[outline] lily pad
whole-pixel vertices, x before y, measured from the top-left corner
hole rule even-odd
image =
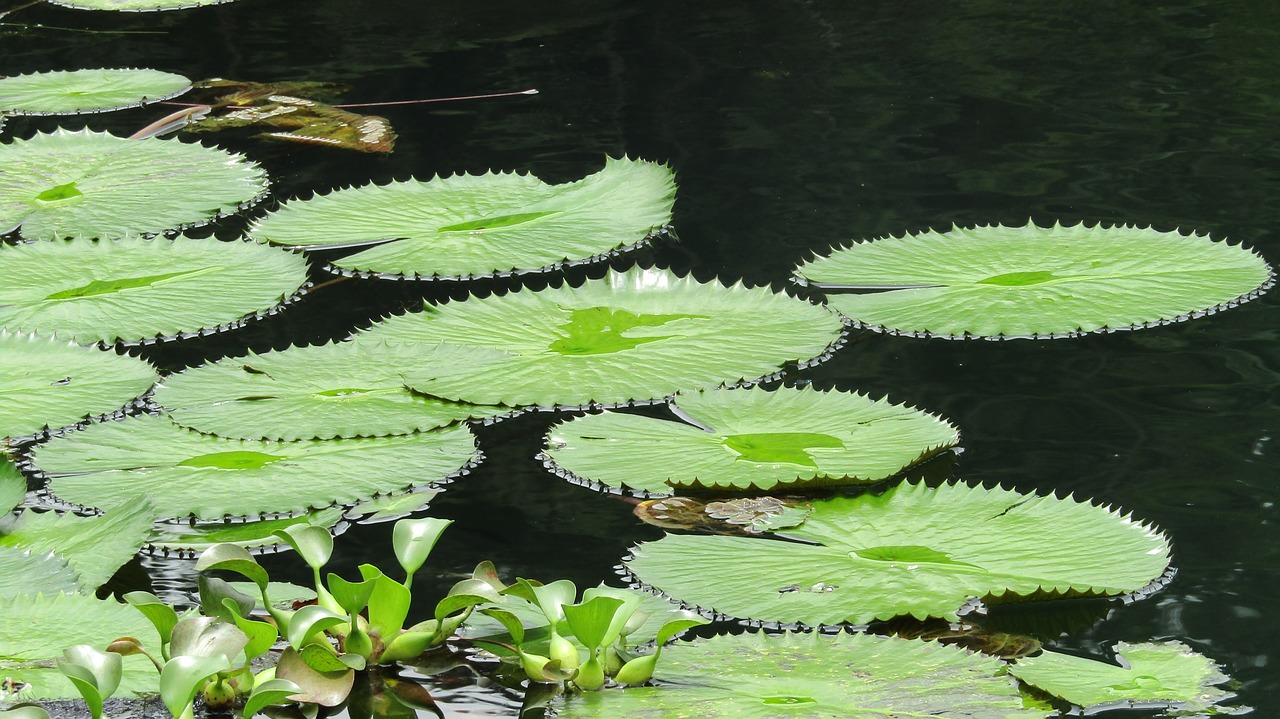
[[[22,439],[37,435],[47,428],[59,428],[82,420],[115,412],[148,390],[156,379],[154,369],[143,360],[36,335],[16,335],[0,329],[0,364],[6,368],[0,383],[0,436]],[[7,286],[19,282],[17,277],[5,281]]]
[[[826,289],[880,290],[855,294],[827,294],[828,303],[860,325],[893,333],[950,337],[1057,337],[1156,325],[1207,314],[1247,301],[1271,285],[1274,276],[1265,260],[1244,247],[1211,240],[1208,236],[1125,226],[1084,225],[1040,227],[1030,223],[1023,227],[982,226],[860,242],[803,264],[795,271],[800,282]]]
[[[1048,651],[1033,657],[1020,659],[1008,669],[1010,673],[1030,685],[1081,707],[1088,713],[1110,708],[1133,707],[1151,708],[1170,707],[1187,714],[1205,712],[1235,695],[1215,687],[1230,680],[1214,662],[1177,640],[1155,643],[1118,643],[1116,648],[1119,665]]]
[[[5,599],[27,594],[55,594],[61,592],[79,592],[82,588],[78,576],[66,560],[49,551],[38,551],[20,547],[0,546],[0,606]],[[0,645],[0,657],[5,656]]]
[[[343,517],[343,509],[332,507],[297,516],[244,522],[223,522],[209,523],[169,522],[157,523],[152,529],[145,546],[152,552],[175,553],[181,556],[194,556],[213,545],[224,543],[236,544],[247,549],[259,550],[282,546],[287,547],[273,532],[293,525],[308,524],[329,528],[339,524]]]
[[[35,240],[71,238],[111,238],[154,234],[200,225],[255,203],[267,190],[267,178],[259,166],[237,154],[197,144],[157,139],[131,140],[87,130],[74,131],[60,130],[0,145],[0,233],[18,229],[23,237]]]
[[[13,530],[0,536],[0,545],[30,551],[37,554],[51,552],[68,562],[79,578],[79,584],[85,589],[94,589],[106,583],[118,569],[134,557],[150,532],[153,519],[151,503],[144,497],[136,497],[109,509],[100,516],[79,516],[67,513],[24,511]]]
[[[157,648],[159,639],[152,624],[136,609],[110,599],[102,600],[80,594],[47,594],[0,598],[0,677],[30,684],[22,696],[32,699],[80,698],[72,683],[56,668],[54,660],[61,657],[66,647],[82,643],[103,649],[119,636],[130,636],[140,639],[145,647]],[[122,697],[156,690],[157,678],[154,666],[142,655],[124,656],[122,679],[115,695]]]
[[[1001,488],[948,484],[933,490],[924,484],[902,483],[882,493],[814,501],[805,523],[781,531],[795,542],[728,536],[671,536],[637,546],[625,566],[639,580],[680,601],[729,616],[760,621],[809,625],[862,624],[901,615],[957,619],[960,608],[975,598],[999,603],[1044,596],[1118,596],[1137,592],[1160,578],[1169,563],[1169,540],[1157,530],[1113,509],[1053,496],[1027,495]]]
[[[297,513],[360,500],[444,480],[461,471],[475,458],[474,440],[466,426],[395,437],[321,441],[275,442],[233,440],[191,432],[157,416],[141,416],[87,427],[36,447],[32,452],[32,463],[50,478],[49,491],[69,503],[85,506],[108,504],[141,493],[150,494],[157,516],[166,518],[190,516],[203,519]]]
[[[635,268],[575,287],[568,286],[537,291],[520,290],[508,294],[427,307],[424,311],[391,318],[356,336],[356,342],[415,343],[421,359],[402,370],[406,385],[437,397],[483,404],[562,406],[605,405],[662,398],[677,391],[735,384],[771,375],[793,362],[805,363],[829,353],[842,336],[841,319],[824,308],[764,289],[704,283],[663,270]]]
[[[996,659],[937,644],[859,634],[771,634],[753,633],[671,645],[665,649],[655,677],[661,685],[572,694],[563,699],[556,715],[565,719],[624,717],[639,719],[789,719],[800,717],[879,719],[886,717],[968,717],[974,719],[1012,719],[1016,717],[1049,717],[1051,708],[1023,698],[1004,674],[1004,664]]]
[[[0,527],[3,527],[3,516],[23,502],[26,496],[27,486],[26,479],[11,461],[6,457],[0,454]]]
[[[281,303],[291,301],[306,281],[306,260],[300,256],[253,243],[179,237],[173,240],[136,238],[98,241],[80,240],[22,244],[0,248],[0,271],[7,279],[0,288],[0,323],[12,331],[56,333],[84,344],[95,342],[149,343],[161,339],[194,336],[242,325],[248,318],[268,313]]]
[[[284,440],[405,434],[505,411],[500,409],[438,399],[408,390],[400,376],[401,368],[415,363],[417,348],[346,342],[332,345],[290,348],[286,350],[227,359],[166,377],[152,396],[156,403],[165,407],[173,421],[199,431],[234,438]]]
[[[258,221],[249,233],[256,240],[311,249],[330,247],[367,247],[361,251],[333,261],[335,267],[357,273],[398,276],[462,278],[547,269],[569,262],[593,259],[643,243],[650,233],[670,222],[675,187],[672,169],[646,161],[608,158],[602,171],[575,182],[551,186],[528,174],[492,173],[363,186],[289,203]]]
[[[774,391],[752,388],[685,392],[676,395],[671,405],[683,422],[610,411],[573,419],[553,427],[548,435],[546,455],[559,471],[615,488],[646,493],[670,493],[673,487],[709,490],[770,490],[804,486],[829,486],[878,482],[954,446],[960,437],[954,425],[925,412],[852,393],[783,388]]]
[[[233,0],[45,0],[51,4],[71,8],[89,10],[134,11],[155,11],[185,9],[209,5],[224,4]]]
[[[149,69],[131,69],[89,69],[39,72],[0,78],[0,112],[21,115],[68,114],[111,111],[168,99],[181,94],[191,87],[190,80],[180,75]]]

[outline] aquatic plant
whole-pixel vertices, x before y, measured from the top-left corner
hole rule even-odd
[[[181,75],[150,69],[128,68],[124,69],[86,69],[66,71],[43,71],[0,78],[0,113],[19,115],[74,114],[112,111],[169,99],[185,92],[191,87],[191,81]]]

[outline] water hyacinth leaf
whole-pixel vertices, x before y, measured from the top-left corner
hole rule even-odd
[[[672,400],[678,414],[691,424],[618,412],[606,412],[573,419],[554,427],[548,435],[546,454],[561,471],[615,488],[650,493],[669,493],[674,486],[712,490],[760,490],[785,489],[795,485],[822,486],[878,482],[955,445],[960,437],[954,425],[922,411],[851,393],[785,388],[772,391],[754,388],[681,392]]]
[[[828,295],[827,302],[860,325],[896,333],[956,337],[1050,337],[1147,326],[1205,314],[1249,300],[1272,282],[1272,271],[1262,258],[1243,247],[1210,240],[1207,236],[1124,226],[1083,225],[1040,227],[1030,222],[1024,227],[979,226],[857,243],[801,265],[796,271],[799,281],[820,287],[883,290],[878,292]]]
[[[181,719],[192,716],[191,706],[197,693],[208,679],[219,672],[230,668],[230,664],[225,656],[194,656],[184,655],[174,657],[164,665],[160,678],[160,693],[162,700],[173,716]]]
[[[311,602],[317,599],[317,595],[314,589],[286,582],[271,581],[267,585],[266,592],[276,607],[288,607],[296,603],[304,603]],[[261,600],[261,594],[258,590],[257,585],[251,582],[228,582],[232,587],[244,593],[257,594],[255,600],[258,609],[266,609]]]
[[[137,610],[150,621],[159,635],[163,646],[170,643],[173,627],[177,625],[178,619],[176,611],[153,594],[145,591],[134,591],[122,595],[126,602]]]
[[[410,342],[420,346],[419,360],[403,369],[406,385],[430,395],[484,404],[582,406],[590,403],[615,404],[666,397],[674,392],[736,383],[775,373],[787,364],[822,356],[841,338],[842,321],[827,309],[761,288],[704,283],[663,270],[636,268],[572,287],[525,291],[428,307],[423,311],[390,318],[356,337],[356,342]]]
[[[158,517],[194,516],[206,520],[267,514],[304,512],[337,504],[348,504],[377,494],[401,491],[416,485],[444,480],[460,471],[476,457],[473,437],[465,426],[403,436],[281,443],[233,440],[197,434],[156,416],[141,416],[117,422],[97,424],[38,446],[32,453],[33,463],[50,478],[49,491],[69,503],[91,506],[144,492],[150,495]]]
[[[303,689],[292,697],[294,701],[317,704],[324,706],[336,706],[342,703],[350,693],[354,682],[354,672],[351,668],[329,672],[319,672],[309,666],[298,651],[292,647],[288,647],[282,652],[276,667],[276,678],[294,682]]]
[[[21,115],[69,114],[111,111],[169,99],[181,94],[190,88],[191,82],[181,75],[150,69],[88,69],[38,72],[0,78],[0,113]]]
[[[248,549],[261,549],[279,546],[285,542],[276,532],[295,526],[316,526],[330,535],[342,521],[343,511],[339,508],[328,508],[291,517],[243,522],[216,522],[192,524],[188,522],[166,522],[154,524],[145,545],[152,551],[192,554],[198,553],[216,544],[225,543],[235,544]]]
[[[0,436],[15,438],[31,437],[46,428],[54,429],[92,417],[114,412],[147,391],[156,380],[154,369],[144,360],[82,346],[53,337],[44,337],[31,334],[14,334],[0,329],[0,362],[7,369],[0,380],[0,395],[5,399],[0,405]],[[18,279],[6,279],[6,285]]]
[[[330,245],[369,245],[373,246],[333,261],[335,267],[356,272],[415,277],[476,277],[504,272],[546,269],[568,261],[587,260],[642,243],[651,231],[670,222],[675,190],[674,175],[669,167],[638,160],[608,158],[603,170],[576,182],[551,186],[528,174],[492,173],[364,186],[291,202],[256,222],[249,235],[259,241],[318,249]]]
[[[182,9],[226,3],[233,0],[46,0],[51,4],[71,8],[87,10],[99,10],[133,12],[156,11]]]
[[[452,520],[428,517],[415,520],[404,519],[396,523],[393,528],[393,546],[397,560],[409,578],[423,565],[443,532],[452,524]]]
[[[1117,596],[1139,591],[1158,579],[1169,565],[1169,543],[1163,533],[1118,511],[1078,501],[956,483],[932,489],[922,484],[902,483],[882,493],[814,501],[805,523],[783,531],[797,543],[740,537],[673,535],[637,546],[626,566],[639,580],[683,602],[733,617],[772,622],[795,622],[807,625],[862,624],[901,615],[957,619],[957,610],[969,600],[1014,601],[1033,595],[1066,596]]]
[[[139,637],[144,646],[158,647],[156,633],[149,621],[133,608],[110,599],[100,600],[88,595],[51,593],[0,599],[0,676],[32,685],[23,695],[32,699],[72,698],[79,696],[73,684],[54,667],[66,647],[78,644],[104,648],[120,636]],[[155,691],[156,669],[144,656],[124,656],[121,681],[116,693],[122,695]]]
[[[184,656],[221,657],[229,663],[239,656],[249,641],[248,637],[236,625],[212,617],[194,615],[181,618],[171,632],[170,652],[173,657]]]
[[[154,402],[165,407],[173,421],[199,431],[235,438],[284,440],[405,434],[497,413],[501,410],[423,396],[406,388],[399,369],[415,362],[414,348],[345,342],[331,345],[302,347],[223,360],[166,377],[154,394]]]
[[[284,541],[295,550],[307,565],[314,570],[318,570],[326,564],[332,554],[334,546],[333,535],[324,526],[314,523],[298,523],[275,531],[275,536]]]
[[[86,589],[96,588],[106,583],[118,569],[134,557],[150,532],[153,520],[152,504],[143,496],[137,496],[111,507],[102,515],[84,517],[70,513],[58,514],[54,512],[23,512],[14,531],[0,537],[0,545],[30,550],[34,553],[53,552],[66,561],[78,575],[80,583]]]
[[[203,224],[253,203],[267,191],[267,179],[260,167],[239,155],[193,143],[157,139],[131,140],[87,130],[62,130],[0,145],[0,232],[18,229],[23,237],[37,241],[67,238],[112,238],[153,234]]]
[[[1121,666],[1100,661],[1048,651],[1036,656],[1020,659],[1008,669],[1010,673],[1029,685],[1081,707],[1088,713],[1114,707],[1136,706],[1145,708],[1172,707],[1180,714],[1217,713],[1211,708],[1235,696],[1216,687],[1230,680],[1213,661],[1177,640],[1155,643],[1117,643],[1116,650]]]
[[[94,719],[99,719],[102,715],[103,701],[114,693],[119,686],[123,671],[123,657],[119,654],[101,651],[90,645],[80,644],[65,648],[63,658],[58,660],[57,665],[60,671],[75,685],[88,706],[90,713]]]
[[[26,479],[11,461],[4,455],[0,453],[0,515],[6,514],[23,502],[25,498],[27,484]]]
[[[74,593],[87,589],[80,582],[79,577],[67,561],[50,551],[40,552],[13,546],[0,546],[0,600],[12,598],[26,594],[56,594],[60,592]]]
[[[977,719],[1012,719],[1016,717],[1045,717],[1052,713],[1050,708],[1025,704],[1022,696],[1003,674],[1003,662],[947,646],[867,635],[745,634],[672,645],[665,650],[657,672],[663,686],[566,695],[555,714],[566,719],[605,717],[649,717],[655,719],[780,719],[784,717],[841,717],[869,719],[891,716],[962,716]]]
[[[266,312],[291,298],[306,283],[306,259],[249,242],[224,242],[214,239],[196,240],[179,236],[173,240],[136,238],[106,241],[61,241],[0,247],[0,270],[7,278],[0,290],[0,324],[14,331],[52,333],[86,344],[94,342],[135,342],[195,335],[238,325],[247,317]]]
[[[51,715],[43,708],[34,704],[18,704],[6,709],[0,709],[0,719],[52,719]],[[0,694],[0,698],[7,699],[3,694]]]
[[[284,704],[289,701],[291,696],[302,692],[301,687],[289,680],[274,678],[255,685],[246,700],[242,715],[243,719],[249,719],[255,716],[262,710],[269,706]]]

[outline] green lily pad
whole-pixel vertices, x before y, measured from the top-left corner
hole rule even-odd
[[[265,314],[283,302],[291,301],[306,281],[306,260],[297,255],[248,242],[224,242],[213,239],[198,240],[180,237],[173,240],[136,238],[107,241],[72,240],[0,247],[0,271],[7,279],[0,287],[0,324],[12,331],[54,333],[84,344],[95,342],[149,343],[157,340],[200,335],[241,325],[249,318]]]
[[[110,599],[100,600],[87,595],[57,593],[0,598],[0,677],[30,684],[23,694],[24,698],[35,699],[80,698],[72,683],[56,668],[54,659],[61,658],[66,647],[83,643],[102,649],[118,637],[133,636],[150,649],[158,649],[159,638],[152,624],[136,609]],[[119,697],[128,697],[138,693],[156,691],[157,675],[154,667],[143,655],[123,656],[122,680],[115,694]]]
[[[950,337],[1056,337],[1156,325],[1209,314],[1254,298],[1272,283],[1272,271],[1264,260],[1242,246],[1212,241],[1206,236],[1124,226],[1085,225],[1040,227],[1030,223],[1023,227],[979,226],[857,243],[803,264],[795,271],[799,281],[822,288],[882,290],[855,294],[828,293],[827,302],[860,325],[894,333]]]
[[[0,436],[22,439],[37,435],[47,428],[58,428],[90,418],[113,413],[146,392],[157,378],[153,368],[143,360],[36,335],[16,335],[0,329],[0,364],[6,368],[0,383]]]
[[[177,423],[200,431],[235,438],[284,440],[405,434],[506,411],[428,397],[405,388],[400,369],[415,362],[416,348],[346,342],[332,345],[290,348],[283,351],[227,359],[166,377],[152,397]]]
[[[343,517],[343,509],[331,507],[313,512],[290,517],[243,522],[220,522],[212,523],[166,522],[154,524],[145,546],[152,552],[175,553],[181,556],[194,556],[213,545],[226,543],[238,545],[247,549],[263,549],[285,545],[273,532],[293,525],[308,524],[331,528],[340,523]]]
[[[32,463],[50,478],[49,490],[64,501],[83,506],[99,506],[141,493],[148,493],[160,518],[193,516],[201,520],[297,513],[356,501],[448,479],[475,459],[474,440],[466,426],[394,437],[284,443],[234,440],[191,432],[159,417],[143,416],[89,426],[38,446],[32,452]]]
[[[153,519],[151,503],[143,497],[136,497],[109,509],[101,516],[79,516],[70,513],[60,514],[52,512],[39,513],[27,510],[19,518],[16,528],[0,536],[0,545],[41,553],[52,552],[66,561],[78,575],[80,585],[86,589],[94,589],[106,583],[118,569],[135,556],[151,529]]]
[[[82,588],[78,575],[64,559],[49,551],[39,551],[20,547],[0,546],[0,605],[5,599],[27,594],[55,594],[61,592],[79,592]],[[0,646],[0,657],[4,655]]]
[[[876,482],[896,474],[955,445],[960,437],[956,428],[944,420],[915,409],[851,393],[784,388],[773,391],[753,388],[683,392],[673,398],[673,408],[687,423],[618,412],[608,412],[572,419],[553,428],[548,435],[546,455],[560,472],[616,488],[646,493],[670,493],[673,487],[712,490],[769,490],[799,486],[827,486]]]
[[[0,112],[19,115],[69,114],[111,111],[169,99],[185,92],[191,87],[190,81],[183,76],[151,69],[82,69],[69,71],[46,71],[0,78]]]
[[[482,404],[564,406],[645,401],[667,396],[677,391],[728,385],[775,374],[786,365],[826,355],[841,337],[842,321],[826,309],[766,289],[703,283],[662,270],[637,268],[573,287],[518,292],[428,307],[423,311],[391,318],[356,336],[356,342],[414,343],[419,347],[419,361],[402,369],[406,385],[429,395]]]
[[[395,520],[408,515],[423,512],[440,492],[442,488],[423,488],[402,494],[382,496],[358,503],[347,511],[345,515],[348,519],[357,520],[362,524],[369,524]]]
[[[669,645],[664,651],[655,676],[660,685],[571,694],[562,699],[555,715],[564,719],[623,717],[638,719],[795,719],[801,717],[880,719],[887,717],[965,717],[973,719],[1012,719],[1016,717],[1046,717],[1053,713],[1049,707],[1024,699],[1004,674],[1004,664],[998,660],[939,644],[859,634],[771,634],[754,633]]]
[[[51,4],[71,8],[87,10],[101,10],[135,12],[185,9],[209,5],[224,4],[233,0],[45,0]]]
[[[70,238],[112,238],[154,234],[203,224],[255,203],[267,190],[267,179],[260,167],[239,155],[199,144],[157,139],[131,140],[87,130],[62,130],[0,145],[0,233],[18,229],[24,238],[39,240]]]
[[[1118,643],[1116,649],[1120,665],[1048,651],[1036,656],[1020,659],[1009,668],[1009,673],[1030,685],[1081,707],[1089,714],[1105,709],[1136,706],[1145,708],[1172,707],[1181,714],[1212,713],[1211,708],[1235,696],[1216,687],[1230,680],[1212,660],[1194,651],[1182,642],[1167,641],[1156,643]]]
[[[26,496],[27,486],[26,478],[7,457],[0,455],[0,516],[6,514],[23,502]]]
[[[333,261],[334,267],[356,273],[395,276],[463,278],[549,269],[567,262],[595,259],[642,244],[650,233],[670,222],[675,186],[672,169],[651,162],[609,158],[601,171],[576,182],[551,186],[528,174],[490,173],[479,176],[467,175],[358,187],[288,203],[255,223],[249,235],[256,240],[311,249],[359,246],[369,248]]]
[[[805,523],[781,531],[795,542],[728,536],[671,536],[637,546],[625,566],[639,580],[680,601],[729,616],[760,621],[809,625],[862,624],[901,615],[958,619],[958,611],[969,601],[1007,602],[1042,596],[1118,596],[1138,592],[1159,579],[1169,563],[1169,540],[1157,530],[1115,510],[1052,496],[1027,495],[1000,488],[949,484],[933,489],[921,484],[902,483],[882,493],[814,501]]]

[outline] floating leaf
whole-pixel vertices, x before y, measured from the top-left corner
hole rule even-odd
[[[810,513],[807,499],[765,496],[747,497],[716,501],[710,499],[685,496],[671,496],[639,502],[633,513],[644,522],[664,529],[745,536],[757,535],[767,530],[784,529],[802,524]]]
[[[857,243],[801,265],[795,272],[800,280],[822,288],[884,290],[857,294],[828,294],[828,303],[861,325],[895,333],[957,337],[1050,337],[1154,325],[1206,314],[1249,300],[1273,282],[1271,270],[1262,258],[1241,246],[1212,241],[1206,236],[1124,226],[1085,225],[1040,227],[1030,223],[1023,227],[981,226]]]
[[[825,354],[841,336],[842,322],[828,310],[765,289],[704,283],[663,270],[635,269],[572,287],[513,293],[429,307],[422,312],[393,317],[356,337],[358,342],[382,341],[418,343],[420,360],[403,369],[406,384],[427,394],[476,403],[514,405],[560,405],[613,404],[664,397],[680,390],[731,384],[775,373],[790,362],[807,360]]]
[[[57,333],[85,344],[97,341],[134,343],[199,335],[243,324],[247,317],[266,313],[291,297],[306,282],[306,260],[297,255],[246,242],[227,242],[180,237],[174,240],[137,238],[107,241],[61,241],[0,247],[0,271],[7,279],[0,288],[0,323],[13,331]]]
[[[151,551],[176,552],[183,555],[196,554],[213,545],[221,543],[232,543],[248,549],[262,549],[281,546],[284,542],[272,532],[296,525],[315,525],[331,529],[341,521],[343,512],[340,508],[332,507],[290,517],[243,522],[219,522],[213,523],[165,522],[155,524],[145,544]]]
[[[498,413],[500,409],[447,401],[425,396],[405,388],[399,369],[416,361],[417,348],[348,343],[303,347],[224,360],[166,377],[153,396],[155,402],[165,407],[174,421],[199,431],[234,438],[283,440],[404,434],[455,423],[461,420]]]
[[[332,262],[336,267],[360,273],[420,277],[468,278],[509,272],[549,269],[567,262],[589,260],[641,244],[652,231],[670,222],[675,187],[671,168],[644,161],[607,158],[604,169],[579,181],[551,186],[528,174],[493,173],[363,186],[286,204],[256,222],[249,235],[260,241],[308,248],[374,246]]]
[[[183,76],[151,69],[81,69],[70,71],[46,71],[0,78],[0,112],[18,115],[70,114],[111,111],[169,99],[190,89],[190,81]]]
[[[957,612],[968,600],[1013,601],[1035,595],[1114,596],[1137,592],[1159,578],[1168,565],[1169,544],[1164,534],[1115,510],[1052,496],[1026,495],[1003,489],[950,484],[932,490],[923,484],[902,483],[882,493],[811,502],[812,513],[802,525],[784,530],[792,542],[725,536],[670,536],[637,546],[626,567],[641,581],[681,601],[733,617],[809,625],[860,624],[901,615],[957,619]]]
[[[823,717],[861,719],[940,716],[997,719],[1049,716],[1050,708],[1027,703],[1003,673],[1002,661],[935,644],[865,635],[780,634],[743,634],[668,646],[656,670],[660,686],[567,695],[555,715],[567,719],[595,717],[628,717],[658,719],[781,719],[789,717]]]
[[[27,484],[25,477],[8,458],[0,453],[0,516],[6,515],[25,500]],[[0,521],[0,531],[4,531],[4,524]]]
[[[145,646],[158,647],[156,631],[145,617],[135,609],[110,599],[102,600],[80,594],[48,594],[44,595],[26,595],[8,599],[0,598],[0,676],[32,684],[23,695],[33,699],[70,698],[80,696],[72,683],[55,668],[55,661],[68,646],[84,643],[102,649],[120,636],[138,637]],[[139,692],[155,692],[157,671],[143,655],[124,656],[122,680],[116,695],[123,696]]]
[[[195,516],[202,519],[296,512],[354,502],[371,496],[447,479],[474,459],[474,440],[465,426],[398,437],[281,443],[231,440],[189,432],[159,417],[144,416],[92,426],[36,447],[32,454],[34,464],[51,478],[49,490],[67,502],[89,507],[144,492],[151,496],[158,517]]]
[[[582,479],[617,488],[649,493],[669,493],[673,487],[726,490],[789,488],[794,485],[821,486],[876,482],[893,475],[958,443],[959,433],[950,423],[915,409],[851,393],[784,388],[773,391],[753,388],[686,392],[675,396],[672,407],[687,423],[618,412],[609,412],[572,419],[555,427],[548,433],[546,454],[560,470]]]
[[[79,592],[82,588],[78,575],[64,559],[49,551],[34,551],[23,547],[0,546],[0,600],[25,595],[42,593],[51,595],[61,592]]]
[[[151,503],[144,497],[134,497],[109,509],[103,515],[87,517],[50,512],[38,513],[29,510],[21,514],[16,529],[0,537],[0,545],[29,550],[36,553],[53,552],[67,561],[79,577],[80,584],[87,589],[94,589],[106,583],[120,567],[133,558],[150,532],[153,519]]]
[[[1020,659],[1008,669],[1010,673],[1032,686],[1084,708],[1087,713],[1113,708],[1137,706],[1142,708],[1173,707],[1181,714],[1215,713],[1210,707],[1232,698],[1232,694],[1214,687],[1230,680],[1213,661],[1180,642],[1168,641],[1157,643],[1117,643],[1116,650],[1121,666],[1085,658],[1047,651],[1037,656]]]
[[[156,11],[182,9],[226,3],[233,0],[46,0],[51,4],[71,8],[88,10],[133,11]]]
[[[153,234],[203,224],[253,203],[267,191],[267,179],[260,167],[239,155],[198,144],[156,139],[130,140],[103,133],[62,130],[0,145],[0,231],[18,230],[27,239],[106,238]]]
[[[0,364],[6,369],[0,381],[0,436],[23,438],[36,435],[46,428],[57,428],[89,418],[114,412],[144,393],[156,379],[154,369],[143,360],[34,335],[16,335],[0,329]],[[17,279],[10,278],[4,283],[8,286]]]

